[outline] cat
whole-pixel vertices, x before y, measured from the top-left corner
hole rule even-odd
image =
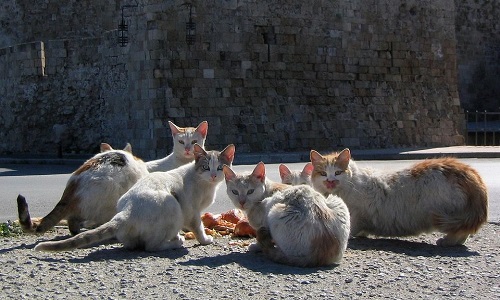
[[[307,185],[311,185],[311,178],[312,172],[314,168],[312,163],[308,162],[304,167],[302,171],[291,171],[285,164],[280,164],[279,169],[282,184],[294,185],[292,186],[304,184]]]
[[[323,156],[313,149],[310,153],[310,159],[314,166],[312,181],[314,188],[325,195],[336,194],[344,200],[351,212],[351,235],[356,236],[365,236],[369,235],[397,237],[415,235],[428,232],[437,231],[444,233],[444,237],[437,240],[439,246],[450,246],[461,245],[486,222],[488,205],[486,187],[477,171],[453,158],[428,159],[417,163],[409,168],[394,173],[379,173],[367,168],[359,168],[353,160],[349,148],[343,151]]]
[[[206,121],[201,122],[196,128],[190,127],[185,127],[183,128],[179,127],[172,122],[168,121],[172,133],[173,143],[173,149],[172,153],[163,158],[146,162],[147,167],[149,172],[163,171],[163,172],[171,170],[188,163],[192,162],[194,159],[193,147],[196,143],[203,148],[204,146],[208,130],[208,122]]]
[[[26,198],[19,194],[17,199],[19,220],[21,227],[25,232],[42,234],[56,225],[63,219],[67,219],[69,229],[72,235],[79,233],[84,223],[86,227],[98,226],[110,220],[116,212],[116,204],[119,198],[134,184],[142,177],[148,173],[144,162],[132,154],[132,147],[128,142],[124,150],[116,150],[106,143],[101,143],[100,148],[101,152],[86,161],[75,171],[70,176],[60,200],[49,214],[42,218],[31,219]]]
[[[119,199],[117,206],[118,213],[108,222],[94,229],[79,234],[66,240],[43,242],[34,247],[38,251],[63,251],[87,246],[110,239],[115,238],[127,249],[142,249],[146,251],[159,251],[169,249],[178,248],[183,245],[184,239],[179,233],[182,229],[192,231],[200,244],[205,245],[212,243],[214,238],[206,235],[201,219],[201,211],[213,203],[216,189],[223,180],[223,164],[231,165],[234,157],[235,147],[231,145],[227,146],[222,152],[214,151],[205,151],[200,145],[194,144],[195,161],[170,171],[150,173],[137,182],[132,188]]]
[[[250,225],[257,230],[257,242],[249,246],[250,251],[262,251],[273,261],[284,264],[303,267],[313,267],[326,266],[340,262],[346,249],[349,235],[350,218],[348,210],[344,202],[338,196],[331,196],[327,199],[308,185],[291,186],[275,183],[266,178],[264,165],[261,161],[255,168],[251,174],[237,175],[228,166],[224,166],[224,172],[228,195],[234,205],[244,211],[247,215]]]

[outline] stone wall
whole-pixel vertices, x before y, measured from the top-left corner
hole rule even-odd
[[[462,104],[465,109],[474,111],[477,110],[500,111],[500,28],[499,24],[500,16],[500,1],[467,1],[455,0],[457,8],[456,21],[457,51],[459,76],[459,91]]]
[[[17,44],[58,39],[68,39],[98,37],[110,30],[116,29],[120,15],[120,7],[125,4],[133,3],[134,1],[121,0],[101,1],[98,2],[90,0],[3,0],[0,4],[0,48],[8,47]]]
[[[167,119],[181,126],[196,125],[203,120],[209,121],[208,148],[221,148],[233,142],[241,152],[331,150],[344,147],[373,148],[416,146],[449,146],[463,143],[464,118],[457,90],[455,8],[453,1],[279,1],[223,0],[197,1],[193,3],[192,18],[197,25],[194,45],[186,44],[186,22],[189,18],[189,9],[180,1],[143,0],[128,18],[130,43],[123,48],[116,45],[116,32],[102,33],[99,37],[43,41],[45,62],[42,74],[0,76],[0,86],[2,90],[0,122],[1,133],[0,152],[52,152],[51,130],[54,124],[65,124],[70,128],[64,151],[91,152],[102,140],[120,148],[128,140],[139,155],[147,159],[165,155],[171,147]],[[1,68],[12,64],[12,51],[0,55]],[[116,4],[101,9],[108,14]]]

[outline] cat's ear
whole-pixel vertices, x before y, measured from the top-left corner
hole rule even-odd
[[[132,153],[132,147],[130,143],[127,143],[124,149],[123,150],[127,152]]]
[[[347,148],[346,148],[340,152],[337,159],[336,164],[338,164],[340,168],[345,169],[347,169],[351,158],[351,154],[349,149]]]
[[[225,178],[226,181],[230,181],[234,179],[236,176],[236,175],[232,169],[227,165],[223,165],[223,170]]]
[[[233,144],[229,144],[221,153],[221,155],[224,159],[229,165],[233,163],[235,152],[235,147]]]
[[[258,179],[259,181],[264,182],[265,180],[265,166],[263,162],[259,162],[252,172],[252,176]]]
[[[103,152],[114,150],[108,143],[101,143],[100,146],[100,151]]]
[[[314,167],[312,163],[310,162],[306,164],[303,169],[301,173],[302,174],[307,176],[311,176],[314,169]]]
[[[173,122],[169,121],[168,121],[170,129],[171,129],[172,135],[173,136],[174,136],[180,133],[181,132],[179,127],[174,124]]]
[[[291,174],[291,172],[287,166],[283,164],[280,164],[279,168],[280,176],[282,180],[286,177]]]
[[[208,122],[206,121],[204,121],[200,123],[195,130],[197,132],[201,134],[203,138],[206,138],[208,131]]]
[[[207,155],[207,153],[199,144],[195,143],[194,146],[194,154],[196,163],[201,157],[203,157]]]
[[[314,150],[311,150],[310,155],[310,159],[312,163],[313,164],[320,163],[324,161],[324,157],[318,152]]]

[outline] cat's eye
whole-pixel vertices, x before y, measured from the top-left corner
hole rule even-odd
[[[322,176],[327,176],[327,173],[324,171],[322,171],[318,173]]]
[[[181,144],[185,144],[186,143],[182,140],[179,140],[180,145]]]
[[[194,145],[195,144],[199,141],[196,140],[194,140],[190,143]]]
[[[208,165],[203,165],[203,170],[208,171],[210,169]]]
[[[343,171],[335,171],[335,175],[339,175],[343,173]]]
[[[223,166],[221,165],[220,164],[217,168],[218,171],[223,170]]]
[[[247,191],[247,195],[253,194],[254,190],[255,189],[251,189]]]
[[[238,191],[233,189],[231,192],[235,195],[239,195],[239,192]]]

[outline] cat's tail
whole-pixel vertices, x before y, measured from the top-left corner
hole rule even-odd
[[[104,241],[116,237],[116,231],[120,222],[118,218],[114,218],[106,223],[92,230],[87,231],[83,232],[65,240],[57,241],[51,241],[39,243],[34,249],[37,251],[64,251],[71,250],[84,247]]]
[[[445,214],[435,215],[434,222],[440,231],[447,233],[455,233],[472,234],[476,233],[485,222],[487,222],[488,208],[488,200],[487,189],[479,174],[474,169],[470,168],[469,172],[457,180],[459,187],[464,193],[466,203],[459,213],[451,214]]]
[[[70,180],[67,185],[60,200],[52,210],[51,212],[44,217],[36,221],[31,219],[26,198],[19,194],[17,199],[19,222],[22,229],[26,232],[42,234],[55,226],[73,210],[77,209],[76,205],[79,201],[78,197],[76,196],[77,182],[73,180]]]
[[[26,200],[25,197],[19,194],[17,198],[18,215],[19,219],[19,223],[23,231],[32,233],[35,232],[36,227],[31,218],[29,211],[28,205]]]

